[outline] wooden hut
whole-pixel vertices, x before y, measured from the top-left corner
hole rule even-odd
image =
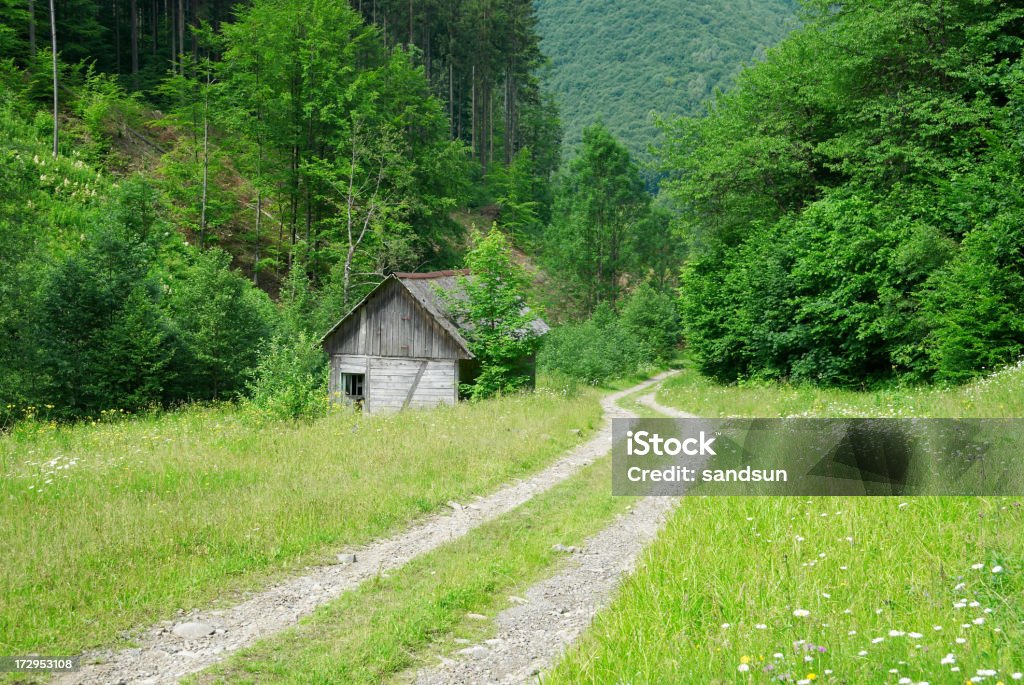
[[[465,325],[454,320],[440,291],[454,293],[458,298],[460,278],[467,271],[438,271],[427,273],[396,273],[387,277],[325,335],[321,342],[330,359],[329,391],[333,402],[359,402],[366,412],[394,411],[409,407],[428,407],[458,402],[460,382],[472,382],[477,366],[464,335]],[[532,326],[537,333],[547,332],[547,325],[537,319]],[[523,362],[532,369],[531,358]]]

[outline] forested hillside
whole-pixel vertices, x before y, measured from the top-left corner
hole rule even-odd
[[[559,160],[560,124],[535,75],[541,62],[532,6],[528,2],[350,3],[338,0],[258,0],[231,5],[215,2],[146,3],[75,0],[69,3],[0,4],[0,224],[2,245],[0,401],[6,414],[44,409],[53,417],[89,416],[106,409],[128,409],[238,396],[258,367],[289,358],[306,360],[291,370],[302,384],[320,376],[311,343],[364,293],[390,272],[461,266],[468,237],[454,210],[484,205],[508,232],[537,231],[551,213],[550,179]]]
[[[686,338],[704,371],[723,380],[751,377],[791,379],[825,384],[864,385],[893,379],[959,381],[1016,360],[1024,349],[1024,197],[1024,146],[1024,15],[1019,8],[992,0],[940,4],[914,1],[838,4],[815,0],[808,25],[781,44],[764,62],[744,73],[733,90],[718,99],[709,118],[680,120],[669,131],[664,159],[677,178],[664,186],[684,211],[679,228],[696,249],[683,274],[681,291]]]
[[[647,148],[658,139],[651,112],[672,116],[698,113],[715,88],[727,88],[742,66],[762,57],[766,48],[778,42],[794,26],[798,3],[794,0],[651,0],[643,2],[619,2],[615,0],[536,0],[542,49],[551,62],[548,80],[563,115],[566,149],[576,148],[586,126],[600,120],[636,155],[647,160]]]

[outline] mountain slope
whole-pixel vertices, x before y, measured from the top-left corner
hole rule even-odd
[[[635,3],[618,0],[536,0],[543,52],[552,60],[548,86],[558,97],[565,128],[566,151],[571,154],[585,126],[600,119],[642,159],[657,136],[651,112],[672,115],[697,113],[714,88],[727,86],[743,64],[753,61],[794,27],[797,3],[792,0],[650,0]]]

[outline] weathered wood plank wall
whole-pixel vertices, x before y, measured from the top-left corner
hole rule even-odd
[[[385,286],[360,309],[358,313],[331,334],[326,343],[328,354],[365,355],[384,357],[402,357],[436,359],[456,359],[465,354],[451,337],[396,280]]]
[[[432,407],[441,404],[454,404],[457,400],[457,363],[453,360],[424,360],[370,357],[369,362],[369,371],[366,379],[368,400],[367,410],[373,413],[398,410],[407,407]]]

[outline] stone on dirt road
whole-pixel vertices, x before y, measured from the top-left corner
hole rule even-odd
[[[343,553],[337,555],[337,559],[339,564],[351,564],[356,562],[357,558],[356,554],[352,553]]]
[[[459,650],[459,653],[474,659],[479,659],[488,656],[489,650],[485,647],[481,645],[475,645],[465,649]]]
[[[560,543],[558,543],[552,546],[552,550],[556,552],[567,553],[571,554],[573,553],[577,553],[581,550],[577,547],[573,546],[566,546]]]
[[[184,639],[192,640],[204,638],[214,633],[215,629],[211,626],[207,624],[199,622],[186,622],[176,626],[172,631],[175,635]]]

